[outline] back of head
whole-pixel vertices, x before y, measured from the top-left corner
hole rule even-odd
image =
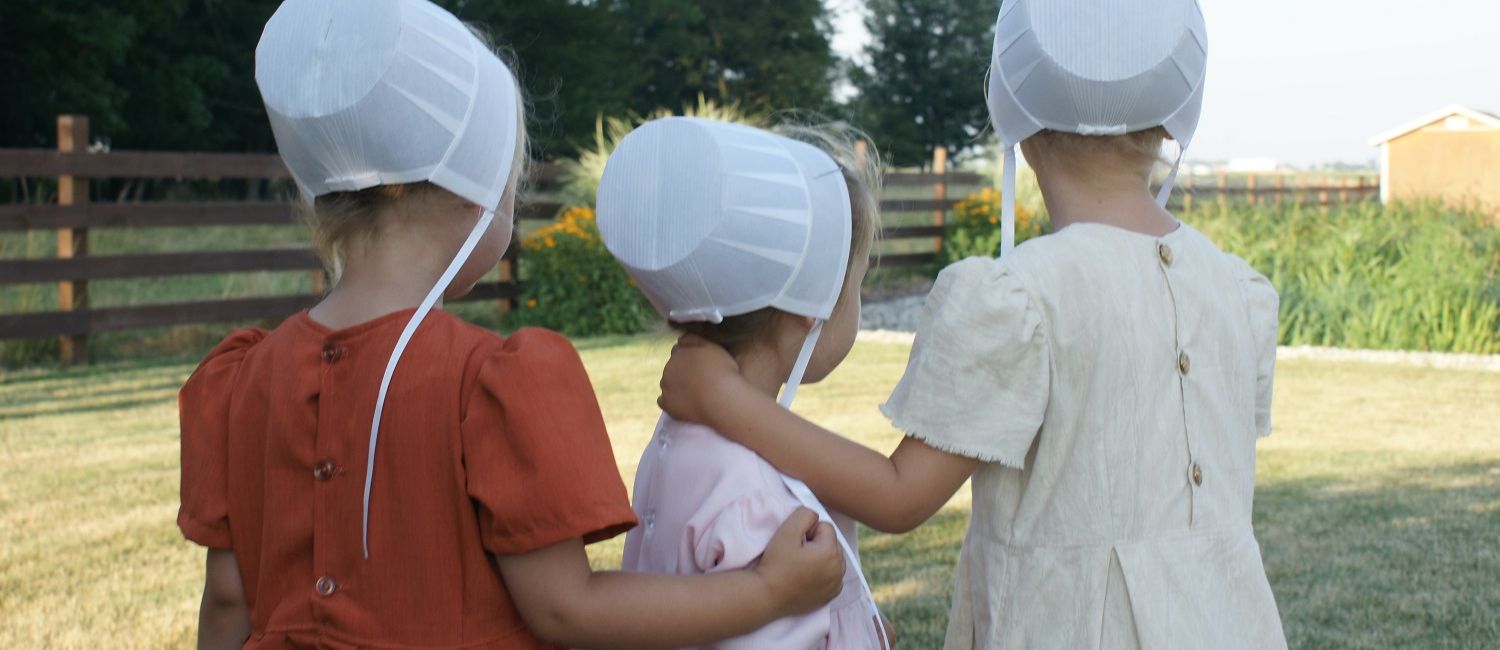
[[[992,120],[1004,144],[1013,145],[1044,129],[1083,135],[1119,135],[1160,126],[1185,147],[1191,140],[1200,114],[1207,60],[1207,31],[1197,0],[1005,0],[997,22],[988,98]]]
[[[598,223],[606,246],[627,269],[657,309],[672,322],[713,322],[767,308],[827,320],[841,295],[851,247],[852,211],[851,195],[840,164],[824,151],[806,143],[747,126],[693,118],[666,118],[646,123],[624,138],[608,162],[598,192]]]
[[[1046,132],[1044,149],[1054,158],[1087,156],[1118,159],[1131,165],[1150,165],[1163,132],[1186,149],[1196,129],[1201,108],[1207,61],[1207,32],[1198,0],[1005,0],[998,16],[988,87],[988,103],[994,125],[1006,149],[1002,212],[1002,256],[1014,247],[1014,218],[1016,146],[1039,133]],[[1157,197],[1165,205],[1176,174],[1176,164]],[[1096,146],[1089,138],[1113,140]]]
[[[511,72],[480,38],[448,12],[426,0],[286,0],[268,22],[256,51],[256,77],[281,155],[307,200],[333,192],[358,191],[377,186],[428,181],[488,210],[496,210],[517,166],[513,153],[523,140],[518,87]]]

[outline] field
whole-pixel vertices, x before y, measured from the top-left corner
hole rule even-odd
[[[1474,648],[1500,645],[1500,478],[1500,374],[1312,361],[1282,363],[1277,383],[1276,434],[1261,444],[1255,525],[1292,648]],[[174,396],[193,364],[189,360],[120,363],[87,369],[14,371],[0,384],[0,648],[83,647],[157,648],[190,646],[201,579],[202,552],[181,540],[173,525],[177,501],[178,454]],[[883,610],[897,625],[902,648],[933,648],[941,645],[954,560],[967,523],[967,497],[963,493],[932,521],[907,536],[864,533],[861,546]],[[589,340],[580,344],[614,437],[616,455],[628,483],[654,420],[654,371],[665,357],[666,343],[658,338]],[[845,366],[824,384],[805,389],[798,410],[878,448],[889,449],[898,439],[873,408],[900,375],[908,349],[904,345],[861,343]],[[597,567],[618,563],[619,540],[591,548]]]

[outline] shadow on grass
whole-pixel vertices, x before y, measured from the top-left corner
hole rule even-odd
[[[1291,648],[1356,647],[1497,647],[1500,643],[1500,525],[1500,459],[1376,472],[1372,474],[1264,482],[1258,489],[1255,510],[1256,527]]]
[[[38,366],[19,370],[3,371],[3,379],[0,379],[0,388],[47,382],[65,382],[83,379],[96,380],[115,373],[159,369],[177,366],[196,364],[200,359],[196,357],[180,356],[165,357],[65,367],[55,366]]]

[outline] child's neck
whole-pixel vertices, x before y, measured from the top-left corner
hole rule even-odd
[[[1148,186],[1136,174],[1118,174],[1102,173],[1072,174],[1065,170],[1056,170],[1044,175],[1038,174],[1038,182],[1055,232],[1075,223],[1100,223],[1152,236],[1161,236],[1176,230],[1181,223],[1157,203]]]
[[[323,325],[336,329],[354,326],[397,311],[417,307],[426,296],[445,268],[449,260],[440,259],[425,247],[412,246],[411,242],[420,240],[403,236],[387,236],[369,239],[352,247],[338,283],[321,302],[309,311],[309,316]],[[442,308],[441,296],[434,308]]]
[[[750,348],[734,355],[742,375],[750,385],[773,400],[777,398],[790,372],[789,368],[771,351],[755,347]]]

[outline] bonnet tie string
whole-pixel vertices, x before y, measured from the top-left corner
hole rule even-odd
[[[383,410],[392,377],[402,355],[414,333],[437,302],[487,230],[495,215],[493,210],[485,209],[475,226],[447,268],[417,308],[401,334],[391,354],[382,378],[370,429],[362,508],[362,545],[365,560],[370,557],[368,540],[370,502],[378,439]]]
[[[840,546],[848,562],[852,565],[859,580],[860,587],[874,617],[883,648],[890,648],[890,642],[886,635],[872,591],[862,569],[859,557],[839,527],[833,521],[827,510],[807,485],[802,481],[782,473],[780,477],[783,483],[797,500],[804,506],[816,513],[820,520],[830,523]],[[807,336],[778,402],[784,408],[789,409],[798,391],[813,352],[820,337],[825,321],[818,318]]]

